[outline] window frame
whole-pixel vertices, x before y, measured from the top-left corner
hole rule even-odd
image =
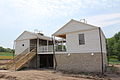
[[[79,40],[79,45],[85,45],[85,36],[83,32],[82,34],[78,34]],[[81,37],[83,38],[80,38]]]

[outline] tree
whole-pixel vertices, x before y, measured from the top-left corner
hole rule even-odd
[[[0,46],[0,52],[8,52],[13,53],[11,52],[15,51],[9,48],[4,48]]]
[[[0,47],[0,52],[5,52],[7,50],[2,47]]]
[[[109,56],[117,56],[117,58],[120,62],[120,32],[116,33],[112,38],[108,38],[107,41],[107,45],[108,49],[107,49]]]

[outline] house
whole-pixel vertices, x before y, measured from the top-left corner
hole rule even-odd
[[[78,21],[71,19],[73,20],[71,20],[61,28],[52,35],[54,38],[55,39],[57,37],[62,38],[60,39],[65,41],[64,42],[63,46],[66,46],[66,52],[58,53],[60,52],[55,52],[56,64],[56,69],[61,70],[77,72],[104,72],[106,68],[107,64],[107,60],[106,43],[106,39],[100,27],[95,26],[82,22]],[[55,46],[57,45],[54,41]]]
[[[15,41],[15,54],[18,55],[14,58],[15,64],[11,64],[11,66],[9,66],[9,69],[13,69],[18,70],[25,66],[26,66],[30,68],[51,68],[59,70],[67,71],[72,72],[101,72],[103,73],[106,69],[107,64],[106,39],[100,27],[94,26],[83,22],[77,21],[72,19],[66,24],[52,35],[52,37],[49,37],[45,36],[41,33],[33,33],[28,31],[24,31]]]
[[[23,67],[25,66],[23,65],[25,65],[30,68],[38,68],[49,67],[53,67],[53,42],[51,37],[44,36],[44,34],[38,32],[36,33],[31,32],[27,31],[24,31],[15,41],[15,55],[18,55],[15,58],[16,65],[18,64],[18,66],[16,66],[16,71],[17,70],[18,70]],[[34,51],[35,49],[34,53],[31,53],[33,49]]]

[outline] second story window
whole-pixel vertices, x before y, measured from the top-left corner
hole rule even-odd
[[[84,34],[79,34],[79,45],[84,45],[85,43],[85,41]]]

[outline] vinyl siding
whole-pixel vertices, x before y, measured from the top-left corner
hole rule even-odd
[[[23,40],[21,41],[17,41],[15,45],[15,54],[17,55],[21,53],[26,49],[28,48],[30,44],[29,45],[29,40]],[[24,44],[24,46],[21,45]]]
[[[100,46],[99,37],[99,33],[98,29],[94,29],[94,30],[87,31],[74,33],[69,34],[65,35],[68,37],[66,37],[67,43],[66,42],[67,48],[68,53],[85,53],[92,52],[90,53],[95,52],[100,52]],[[78,35],[80,34],[84,34],[85,42],[85,44],[83,45],[79,45],[79,39]]]

